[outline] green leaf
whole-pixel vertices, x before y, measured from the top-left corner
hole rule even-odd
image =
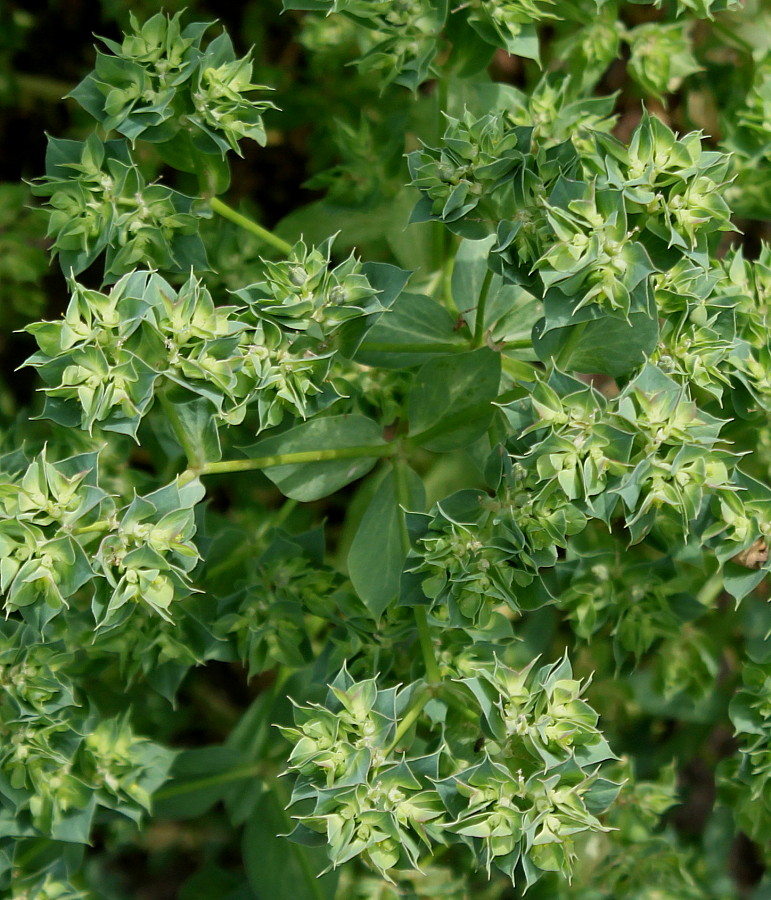
[[[338,880],[338,873],[334,871],[318,877],[328,864],[326,854],[322,848],[310,847],[287,841],[284,835],[291,830],[293,824],[274,790],[263,795],[245,829],[242,846],[244,865],[249,883],[259,900],[333,900]]]
[[[495,410],[491,403],[498,395],[501,365],[500,355],[486,348],[429,361],[417,373],[409,398],[409,410],[410,434],[420,445],[436,452],[444,452],[464,447],[482,435],[491,424]]]
[[[199,467],[208,462],[218,461],[222,456],[218,429],[214,417],[212,404],[202,397],[194,397],[187,400],[174,395],[164,406],[167,421],[171,426],[175,436],[186,454],[189,465]]]
[[[231,747],[213,746],[186,750],[177,756],[171,770],[171,778],[155,796],[153,810],[155,817],[173,819],[185,819],[200,816],[224,797],[243,761],[242,755]]]
[[[454,259],[451,283],[451,290],[454,303],[464,316],[468,315],[467,311],[474,311],[470,324],[472,328],[477,303],[488,268],[487,262],[490,249],[496,240],[495,235],[491,235],[481,240],[462,240]]]
[[[428,354],[440,355],[462,351],[466,345],[457,334],[455,321],[445,308],[425,295],[404,292],[399,296],[389,311],[384,313],[366,336],[355,357],[357,362],[382,368],[403,368],[424,363]]]
[[[402,570],[406,556],[402,533],[404,526],[395,473],[389,472],[381,483],[362,518],[347,557],[349,574],[355,589],[372,614],[378,618],[398,596]],[[422,480],[411,470],[407,470],[407,488],[410,509],[422,509],[425,502]]]
[[[586,373],[601,373],[613,376],[624,375],[639,367],[656,347],[659,331],[657,319],[641,312],[630,314],[629,322],[615,317],[607,316],[579,324],[543,332],[544,320],[540,320],[533,328],[533,344],[539,359],[543,361],[558,360],[562,369]]]
[[[70,810],[63,814],[51,828],[51,836],[54,840],[82,844],[88,843],[90,835],[91,826],[96,808],[96,796],[94,793],[83,808]]]
[[[501,275],[495,274],[490,281],[486,295],[483,333],[496,342],[516,341],[519,346],[529,345],[531,330],[538,316],[539,305],[534,297],[524,291],[520,284],[505,284]],[[497,239],[494,234],[482,240],[463,240],[454,259],[451,287],[453,300],[470,330],[474,333],[476,326],[477,308],[488,269],[488,258],[490,249]],[[532,354],[532,350],[527,346],[528,353]]]
[[[374,420],[358,415],[341,415],[308,421],[281,434],[262,440],[248,448],[250,457],[276,456],[296,453],[339,449],[349,451],[361,448],[366,451],[385,446],[380,427]],[[278,465],[265,469],[264,473],[287,497],[307,503],[325,497],[363,476],[373,468],[376,462],[376,455],[364,452],[361,457],[349,454],[344,458],[313,462]]]
[[[384,263],[365,263],[362,267],[362,273],[374,289],[378,291],[377,299],[382,307],[391,308],[407,284],[411,273],[392,265]],[[339,333],[339,342],[340,352],[347,357],[353,357],[366,334],[381,318],[382,313],[355,319],[343,325]]]
[[[754,590],[767,575],[767,571],[763,569],[749,569],[729,561],[724,566],[724,586],[726,591],[738,601],[745,597]]]

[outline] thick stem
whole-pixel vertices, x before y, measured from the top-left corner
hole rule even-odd
[[[455,262],[455,255],[451,255],[447,260],[443,268],[441,282],[443,299],[447,308],[455,317],[459,316],[459,312],[453,296],[452,287],[452,278]]]
[[[276,249],[284,255],[288,255],[292,249],[292,245],[272,233],[247,217],[233,209],[218,198],[211,198],[210,204],[213,211],[256,236]]]
[[[418,697],[418,698],[409,709],[397,727],[394,738],[387,750],[384,755],[389,756],[395,750],[404,736],[419,717],[429,699],[432,695],[429,690],[424,690]]]
[[[485,319],[486,305],[493,274],[492,270],[488,268],[485,274],[480,293],[477,305],[475,318],[474,333],[472,343],[472,347],[477,348],[483,346],[485,338]]]
[[[203,463],[198,457],[197,450],[191,442],[188,435],[183,427],[174,404],[171,402],[162,388],[156,395],[159,400],[170,426],[186,457],[188,468],[193,469],[199,467]]]
[[[415,607],[414,612],[420,645],[427,677],[430,684],[437,684],[442,680],[434,651],[425,609],[421,607]],[[395,459],[394,464],[394,470],[397,498],[401,509],[400,522],[400,531],[403,552],[406,556],[410,548],[409,536],[407,530],[404,511],[409,505],[406,464],[403,459]]]
[[[699,603],[705,607],[711,607],[724,589],[724,574],[722,569],[718,569],[705,583],[699,591],[696,598]]]
[[[234,781],[249,779],[268,774],[265,762],[256,762],[233,768],[223,772],[176,784],[172,784],[160,789],[153,794],[153,801],[164,800]]]
[[[418,633],[419,642],[428,681],[432,684],[437,684],[441,682],[441,676],[435,655],[425,608],[421,606],[415,606],[414,612]]]
[[[278,466],[336,460],[393,456],[397,451],[396,444],[384,444],[311,451],[303,451],[237,460],[229,460],[207,463],[198,468],[190,468],[179,476],[179,484],[184,485],[198,477],[206,475],[235,473],[265,469]]]

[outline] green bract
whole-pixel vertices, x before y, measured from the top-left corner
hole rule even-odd
[[[63,270],[67,274],[77,274],[87,268],[105,251],[105,276],[116,276],[135,267],[141,261],[169,270],[183,271],[191,266],[206,268],[205,250],[198,236],[197,213],[194,200],[159,184],[147,184],[133,160],[126,142],[117,140],[103,143],[94,133],[84,143],[50,138],[47,159],[47,175],[31,188],[34,194],[50,198],[49,234]]]
[[[470,666],[470,676],[461,679],[462,691],[451,687],[452,705],[439,694],[433,701],[435,717],[443,707],[442,728],[434,739],[418,740],[410,716],[427,702],[429,686],[416,683],[402,688],[379,690],[373,680],[355,682],[344,669],[332,684],[325,706],[295,710],[296,727],[283,730],[295,746],[288,763],[299,775],[292,797],[293,803],[314,800],[313,811],[301,816],[294,837],[302,841],[308,831],[326,834],[333,866],[362,853],[389,879],[391,869],[402,864],[417,865],[423,845],[465,843],[488,871],[493,863],[512,877],[521,859],[527,883],[535,882],[545,870],[569,875],[574,855],[571,847],[577,834],[604,830],[589,808],[597,812],[609,802],[616,786],[599,778],[595,767],[612,755],[597,729],[597,714],[580,698],[581,684],[573,679],[568,661],[539,669],[531,678],[530,668],[517,672],[499,664]],[[481,747],[469,748],[462,733],[476,720],[482,732]]]
[[[225,153],[229,148],[238,152],[238,140],[248,137],[264,144],[266,139],[261,113],[274,107],[272,103],[245,96],[256,90],[267,90],[264,86],[251,84],[252,64],[248,56],[237,60],[229,37],[223,33],[202,50],[201,41],[209,25],[204,22],[181,27],[181,12],[170,18],[160,13],[141,25],[132,13],[130,17],[133,32],[120,43],[105,39],[104,43],[111,54],[97,53],[95,68],[71,94],[107,131],[115,130],[133,142],[138,138],[170,145],[167,152],[189,152],[192,145],[198,153]]]
[[[771,533],[771,250],[760,222],[771,219],[767,164],[771,156],[771,13],[760,0],[575,0],[290,0],[244,4],[242,29],[231,37],[150,4],[146,22],[129,9],[123,37],[102,40],[93,68],[68,94],[80,105],[64,137],[49,137],[44,175],[29,184],[42,209],[23,213],[24,188],[0,184],[0,265],[10,333],[0,346],[35,388],[0,382],[0,896],[14,900],[170,896],[230,900],[506,900],[763,900],[771,889],[771,724],[768,580]],[[0,88],[4,89],[27,13],[0,11]],[[262,81],[276,85],[283,112],[266,128]],[[62,267],[42,280],[44,246]],[[23,74],[19,96],[42,84]]]

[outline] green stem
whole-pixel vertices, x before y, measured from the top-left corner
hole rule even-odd
[[[197,450],[190,440],[188,435],[183,426],[174,404],[169,399],[165,391],[162,389],[156,393],[171,428],[186,457],[188,466],[192,469],[198,467],[200,463]]]
[[[418,632],[418,636],[428,681],[432,684],[437,684],[441,682],[441,677],[437,661],[435,655],[425,608],[422,606],[417,606],[413,608]]]
[[[420,606],[415,606],[414,612],[422,655],[428,681],[433,684],[437,684],[441,681],[441,677],[437,661],[434,652],[433,645],[427,620],[425,608]],[[400,530],[403,554],[406,556],[410,548],[409,536],[407,530],[405,516],[403,510],[409,506],[409,496],[406,476],[407,472],[405,460],[399,458],[394,461],[394,473],[397,499],[402,511],[400,517]],[[399,730],[396,738],[400,738]]]
[[[493,274],[492,270],[488,268],[485,274],[480,293],[476,311],[472,347],[477,348],[483,346],[485,337],[485,317],[486,305]]]
[[[436,82],[435,90],[436,100],[436,141],[441,143],[446,125],[446,121],[443,114],[447,113],[448,101],[448,75],[446,70],[439,73]]]
[[[419,717],[429,699],[431,698],[432,694],[429,690],[425,690],[420,694],[418,698],[408,710],[404,717],[399,723],[393,740],[385,752],[385,756],[389,756],[396,748],[410,728]]]
[[[455,302],[452,290],[452,278],[455,262],[455,256],[453,253],[446,261],[442,271],[442,297],[448,309],[455,317],[459,316],[459,311]]]
[[[51,103],[60,103],[74,88],[74,83],[48,77],[25,73],[17,73],[14,77],[22,101],[22,105],[26,105],[25,101],[34,98],[38,98]]]
[[[395,443],[310,451],[303,451],[237,460],[229,460],[207,463],[199,467],[191,467],[179,476],[179,484],[183,486],[198,477],[209,475],[235,473],[258,470],[279,466],[335,460],[380,457],[387,457],[395,455],[398,449]]]
[[[393,462],[395,483],[397,499],[400,508],[399,523],[402,552],[405,558],[409,552],[410,548],[409,533],[408,535],[404,510],[409,506],[409,493],[406,476],[406,464],[403,459],[397,458]]]
[[[532,338],[528,337],[522,339],[507,341],[502,348],[502,352],[530,349],[534,348]]]
[[[229,206],[216,197],[210,200],[211,209],[216,213],[253,234],[285,255],[289,254],[292,249],[292,245],[275,235],[271,232]]]
[[[707,580],[698,593],[696,599],[698,603],[705,607],[711,607],[724,588],[724,572],[720,569]]]
[[[266,774],[264,763],[251,763],[246,765],[235,767],[227,771],[176,784],[171,784],[157,791],[153,796],[153,800],[165,800],[233,781],[242,780]]]

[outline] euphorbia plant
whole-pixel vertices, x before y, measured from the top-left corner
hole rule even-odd
[[[735,158],[697,131],[679,131],[653,102],[622,139],[603,76],[625,46],[631,81],[649,98],[667,97],[706,67],[716,44],[742,48],[752,13],[731,2],[640,3],[515,0],[464,3],[285,0],[312,59],[335,60],[335,46],[358,45],[362,99],[382,92],[383,115],[340,126],[342,162],[312,179],[330,194],[270,231],[229,204],[230,158],[249,139],[263,145],[280,113],[223,32],[161,12],[98,50],[95,68],[70,94],[96,124],[81,140],[50,138],[45,175],[34,182],[70,297],[61,317],[29,324],[42,423],[19,418],[7,431],[0,492],[2,706],[0,877],[9,897],[125,896],[119,883],[99,894],[99,865],[133,839],[122,824],[201,817],[222,801],[233,837],[243,828],[248,883],[229,873],[222,897],[504,897],[739,897],[725,863],[733,833],[745,834],[765,861],[769,822],[769,612],[763,591],[771,517],[768,413],[771,403],[767,325],[771,251],[744,252],[731,217],[731,198],[745,211],[764,204],[750,165],[769,156],[761,51],[743,109],[725,132]],[[252,685],[252,704],[229,719],[222,745],[195,747],[177,724],[201,668],[218,660]],[[699,748],[709,748],[719,794],[703,853],[661,818],[678,800],[676,774]],[[489,77],[492,55],[524,67],[520,89]],[[227,263],[233,227],[261,248],[231,271]],[[403,130],[377,155],[378,130],[391,112]],[[186,897],[211,896],[204,869],[184,889]],[[714,738],[733,726],[738,738],[720,754]],[[367,217],[384,219],[358,239]]]

